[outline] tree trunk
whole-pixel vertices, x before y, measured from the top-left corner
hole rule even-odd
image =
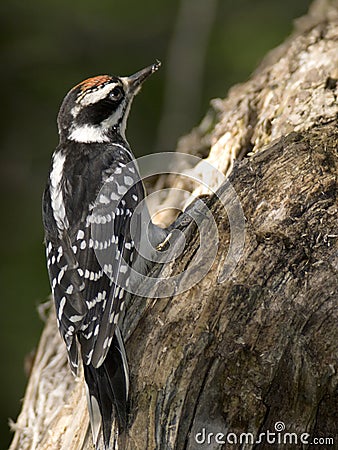
[[[293,36],[269,54],[248,82],[234,87],[225,100],[215,99],[202,124],[179,142],[178,151],[200,156],[229,177],[215,195],[207,197],[206,203],[218,227],[217,254],[208,273],[187,291],[156,299],[134,298],[130,305],[123,324],[131,375],[129,430],[124,445],[125,449],[248,449],[259,448],[308,449],[317,448],[315,438],[334,438],[321,448],[337,448],[338,384],[337,367],[338,345],[338,281],[337,277],[338,261],[337,203],[338,143],[338,1],[316,1],[308,15],[298,21]],[[52,307],[41,340],[28,386],[22,411],[14,428],[15,434],[10,450],[47,449],[92,449],[82,377],[74,381],[67,365],[65,348],[59,337]],[[200,246],[197,232],[190,232],[183,255],[166,269],[166,277],[189,271],[191,277],[204,265],[194,257]],[[158,186],[177,186],[196,195],[206,193],[205,188],[193,186],[191,179],[168,177],[159,179]],[[231,215],[236,208],[245,215],[244,231]],[[239,245],[233,259],[227,257],[236,238],[244,239],[244,248]],[[205,176],[200,163],[188,173]],[[202,256],[206,258],[209,250],[204,240]],[[208,179],[208,185],[216,189],[218,182]],[[183,275],[178,288],[183,288],[187,280]],[[171,221],[164,214],[161,221]],[[174,202],[181,201],[176,193]]]

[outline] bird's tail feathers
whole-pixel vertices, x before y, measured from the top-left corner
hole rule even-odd
[[[93,440],[97,449],[102,434],[105,450],[109,450],[109,444],[111,436],[112,423],[116,418],[120,436],[126,428],[127,416],[127,402],[129,386],[129,377],[127,361],[122,337],[119,329],[117,327],[115,332],[110,348],[104,361],[97,369],[91,364],[88,365],[84,364],[84,373],[86,384],[87,397]]]

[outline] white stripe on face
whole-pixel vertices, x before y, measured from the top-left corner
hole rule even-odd
[[[92,104],[96,103],[103,99],[107,97],[107,96],[115,87],[121,85],[118,83],[111,82],[103,86],[99,86],[93,90],[89,92],[85,92],[78,97],[78,102],[83,106],[88,106]]]

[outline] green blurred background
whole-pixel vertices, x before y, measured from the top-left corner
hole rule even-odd
[[[2,209],[1,232],[1,276],[0,347],[1,362],[0,381],[0,448],[7,449],[11,437],[7,424],[9,418],[15,419],[19,411],[27,380],[24,371],[24,359],[37,345],[43,325],[37,313],[37,306],[48,298],[49,288],[45,265],[41,216],[41,197],[48,171],[51,154],[57,143],[56,115],[61,101],[68,89],[86,77],[104,73],[128,75],[151,63],[157,58],[163,62],[163,68],[149,80],[134,105],[128,127],[128,138],[137,157],[155,150],[174,150],[177,138],[199,122],[207,109],[210,98],[224,96],[231,85],[245,80],[268,50],[282,42],[292,29],[292,21],[307,11],[310,0],[147,0],[103,0],[99,1],[39,0],[1,0],[1,72],[1,201]]]

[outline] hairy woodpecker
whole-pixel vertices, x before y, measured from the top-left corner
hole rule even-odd
[[[149,75],[159,69],[159,61],[129,77],[120,77],[104,75],[87,79],[71,89],[64,99],[58,115],[59,144],[53,155],[49,176],[43,199],[43,218],[48,271],[55,304],[58,328],[67,348],[69,362],[73,373],[77,375],[80,357],[83,363],[92,432],[95,446],[103,439],[104,448],[108,449],[111,436],[112,421],[116,418],[120,432],[125,430],[129,381],[127,361],[122,337],[118,325],[118,319],[128,293],[122,286],[127,286],[131,266],[135,260],[135,242],[130,230],[130,221],[133,213],[145,196],[144,190],[134,157],[125,136],[126,124],[132,101]],[[96,200],[102,187],[108,181],[113,189],[110,196],[103,195],[100,201],[104,207],[104,214],[94,214]],[[111,257],[108,272],[98,259],[95,250],[109,247]],[[98,224],[106,239],[101,241],[91,233],[91,224]],[[154,241],[165,238],[165,231],[153,227]],[[124,194],[118,205],[112,201],[118,194]]]

